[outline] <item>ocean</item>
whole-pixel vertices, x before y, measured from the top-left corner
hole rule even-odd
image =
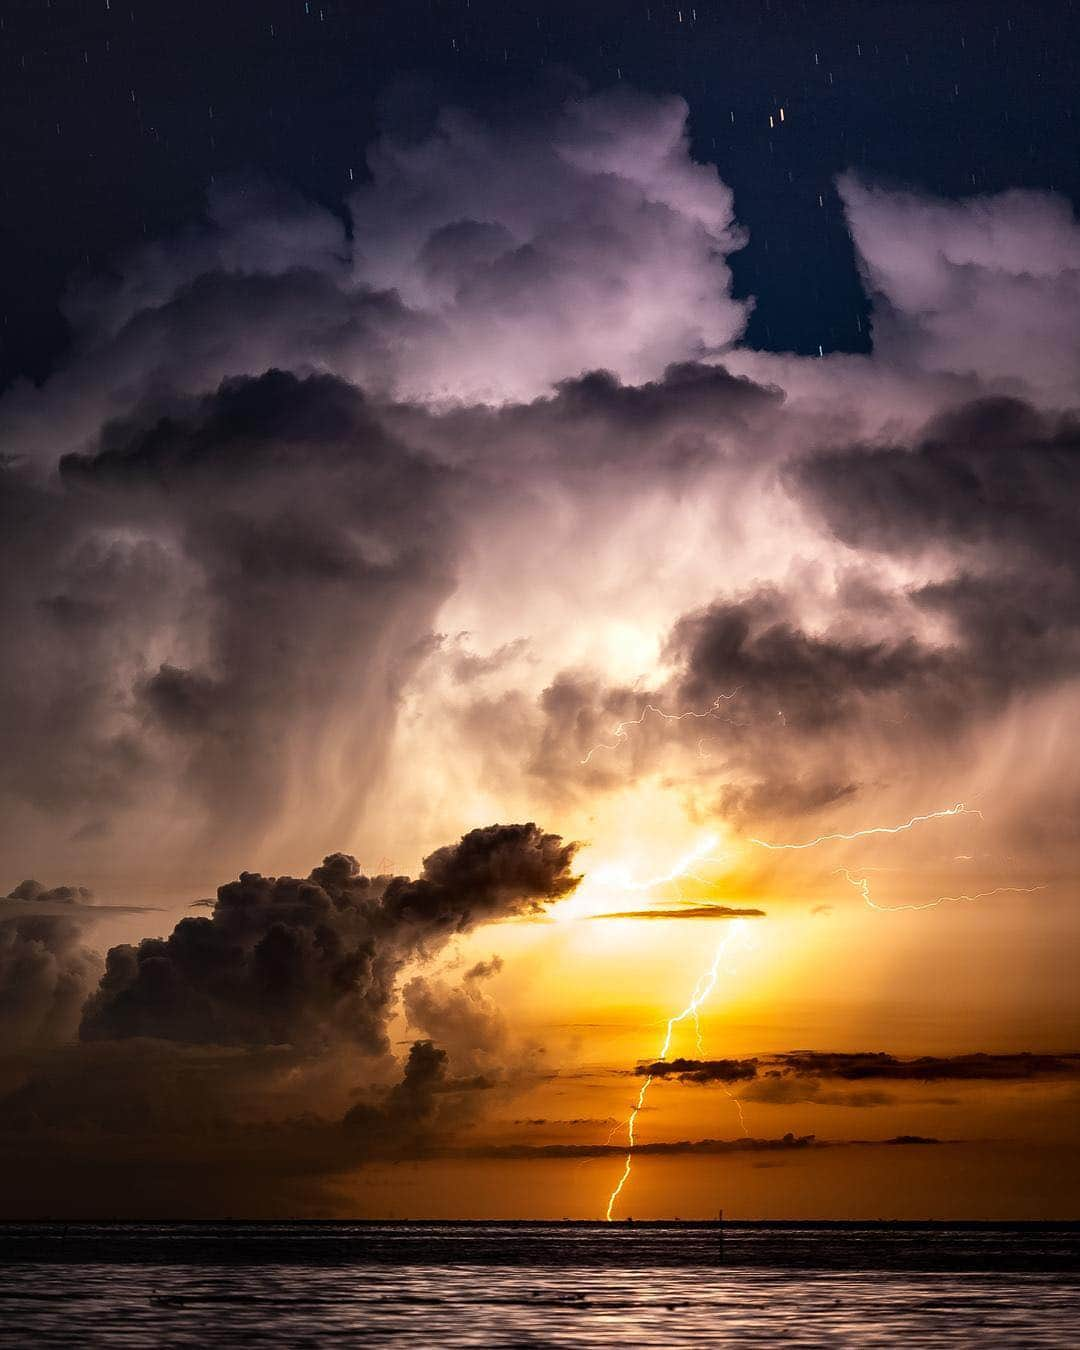
[[[693,1347],[732,1344],[800,1346],[1080,1346],[1080,1225],[673,1223],[314,1223],[0,1224],[0,1346],[170,1347],[355,1345],[417,1347]]]

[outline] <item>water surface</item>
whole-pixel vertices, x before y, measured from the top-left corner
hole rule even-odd
[[[736,1225],[446,1224],[189,1224],[181,1225],[12,1225],[0,1227],[0,1345],[125,1347],[257,1345],[689,1347],[730,1344],[805,1346],[976,1345],[1075,1346],[1080,1338],[1080,1230],[1073,1226]]]

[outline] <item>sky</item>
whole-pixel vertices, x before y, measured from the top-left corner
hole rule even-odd
[[[7,647],[0,669],[0,1132],[14,1178],[1,1203],[6,1217],[436,1217],[1075,1218],[1080,1198],[1076,716],[1080,702],[1080,259],[1073,11],[1020,16],[997,4],[604,6],[237,4],[227,11],[103,3],[22,5],[0,29],[4,77],[0,593]]]

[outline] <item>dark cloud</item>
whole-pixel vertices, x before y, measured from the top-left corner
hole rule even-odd
[[[429,1041],[417,1041],[411,1046],[401,1081],[392,1087],[382,1102],[375,1105],[364,1103],[353,1107],[344,1116],[342,1127],[346,1134],[363,1141],[366,1146],[399,1153],[413,1152],[425,1141],[438,1109],[438,1094],[447,1086],[447,1053]]]
[[[85,1204],[104,1212],[148,1212],[165,1204],[175,1213],[251,1212],[263,1179],[277,1178],[299,1213],[332,1178],[374,1159],[420,1158],[442,1151],[476,1115],[483,1095],[505,1074],[505,1033],[481,986],[498,968],[498,957],[471,968],[460,990],[416,976],[404,989],[404,1011],[413,1024],[432,1022],[442,1040],[415,1039],[396,1080],[386,1031],[404,966],[434,958],[452,938],[486,922],[532,913],[568,894],[579,881],[570,870],[576,847],[530,824],[486,826],[429,855],[418,878],[364,876],[351,856],[332,854],[305,879],[247,874],[220,889],[210,917],[181,919],[168,938],[112,948],[95,992],[101,961],[78,948],[79,924],[50,915],[0,923],[0,1008],[4,1050],[26,1051],[0,1103],[0,1129],[7,1157],[19,1157],[20,1181],[14,1204],[28,1211]],[[107,1200],[123,1169],[139,1200]],[[42,1048],[73,1035],[77,1025],[81,1042],[47,1054]]]
[[[695,1060],[677,1058],[669,1061],[659,1061],[639,1065],[635,1071],[639,1076],[658,1077],[677,1077],[679,1081],[703,1084],[715,1082],[729,1083],[756,1078],[758,1060]]]
[[[30,918],[52,915],[85,924],[118,914],[137,914],[153,912],[153,907],[108,905],[93,904],[93,892],[87,887],[64,885],[48,888],[35,880],[27,879],[20,883],[5,897],[0,897],[0,921],[23,916]]]
[[[765,917],[765,911],[754,908],[739,908],[716,904],[688,905],[682,908],[644,909],[598,914],[590,917],[599,919],[666,920],[678,920],[689,919],[712,920]]]
[[[797,596],[763,587],[742,598],[726,599],[680,617],[669,632],[663,655],[673,675],[662,688],[610,688],[599,679],[566,672],[555,679],[538,699],[539,727],[531,768],[558,790],[570,782],[592,791],[624,785],[627,777],[652,772],[673,752],[693,753],[691,776],[701,784],[720,778],[710,809],[737,822],[810,814],[854,796],[861,784],[843,771],[863,768],[849,746],[872,744],[894,725],[912,718],[919,734],[953,728],[965,719],[977,675],[952,649],[931,647],[914,637],[884,640],[863,638],[847,624],[826,635],[808,632],[798,619]],[[641,715],[649,707],[695,714],[680,721]],[[633,732],[620,745],[612,741],[612,728],[633,721]]]
[[[751,1153],[807,1149],[827,1146],[813,1135],[799,1136],[789,1133],[779,1138],[761,1139],[744,1137],[728,1140],[714,1139],[663,1141],[638,1144],[629,1151],[636,1155],[707,1155],[746,1152]],[[626,1144],[579,1144],[568,1143],[541,1145],[514,1144],[486,1148],[473,1151],[481,1156],[522,1159],[624,1157],[628,1151]]]
[[[807,1077],[823,1077],[850,1080],[873,1079],[924,1082],[949,1080],[960,1081],[1021,1081],[1038,1077],[1069,1076],[1080,1074],[1080,1055],[1055,1055],[1026,1053],[1010,1054],[978,1053],[948,1057],[925,1056],[912,1059],[901,1059],[885,1053],[839,1054],[816,1052],[802,1052],[778,1057],[776,1062],[787,1072]]]
[[[602,1125],[609,1126],[616,1124],[613,1118],[609,1117],[600,1118],[596,1117],[578,1117],[569,1119],[529,1118],[515,1120],[510,1123],[519,1126],[590,1126]]]
[[[858,790],[858,783],[793,778],[724,785],[716,799],[716,808],[722,816],[739,824],[751,820],[799,817],[816,812],[855,795]]]
[[[742,1094],[746,1099],[770,1104],[790,1104],[806,1101],[824,1105],[875,1106],[888,1104],[896,1099],[885,1093],[823,1092],[821,1080],[861,1081],[866,1080],[925,1083],[940,1081],[984,1081],[1007,1082],[1080,1075],[1080,1055],[976,1053],[949,1057],[900,1058],[883,1052],[839,1053],[805,1051],[739,1060],[698,1060],[683,1058],[639,1064],[634,1072],[641,1076],[676,1078],[683,1083],[701,1085],[748,1082]]]
[[[328,1074],[334,1081],[356,1070],[347,1060],[316,1061],[289,1048],[193,1046],[160,1041],[97,1042],[35,1060],[35,1071],[1,1101],[0,1141],[16,1175],[5,1191],[5,1212],[40,1216],[51,1213],[149,1217],[162,1215],[323,1214],[340,1204],[334,1180],[373,1161],[413,1160],[442,1154],[476,1114],[472,1103],[486,1084],[451,1076],[446,1052],[424,1040],[413,1044],[396,1082],[365,1082],[352,1090],[353,1105],[335,1111],[326,1093]]]
[[[191,1043],[253,1045],[348,1040],[375,1054],[386,1050],[385,1024],[399,972],[409,960],[434,954],[447,940],[485,922],[535,911],[572,891],[577,881],[569,869],[576,848],[530,824],[480,828],[428,856],[418,879],[367,877],[347,854],[332,854],[305,879],[247,874],[220,888],[211,918],[182,918],[169,937],[111,949],[100,988],[87,1006],[80,1033],[84,1040],[148,1036]]]
[[[526,484],[541,471],[558,470],[563,484],[594,480],[608,469],[634,470],[637,482],[651,482],[660,474],[671,484],[724,462],[733,437],[753,441],[774,422],[783,402],[781,392],[729,372],[722,364],[677,361],[642,384],[626,384],[609,369],[594,369],[559,382],[554,389],[528,402],[492,407],[481,404],[436,412],[407,403],[386,408],[390,426],[411,441],[437,448],[443,456],[459,460],[463,451]]]
[[[763,590],[740,601],[718,603],[678,620],[669,637],[666,655],[681,668],[678,691],[681,706],[701,706],[722,691],[739,687],[740,715],[749,703],[752,716],[768,712],[796,730],[824,729],[850,719],[861,701],[899,692],[905,694],[920,685],[931,695],[942,674],[943,659],[912,641],[872,642],[852,638],[809,635],[792,617],[791,600],[774,591]]]
[[[1080,423],[1073,414],[1047,415],[1018,399],[1000,397],[978,400],[933,419],[915,445],[877,448],[855,446],[809,459],[792,470],[794,481],[843,541],[870,552],[908,553],[943,544],[987,547],[1000,556],[1018,547],[1056,563],[1076,558],[1080,490]]]
[[[92,892],[86,887],[64,885],[48,888],[35,880],[27,879],[17,885],[5,898],[13,901],[32,902],[46,904],[88,904],[92,898]]]
[[[955,643],[950,657],[954,682],[987,701],[1047,683],[1080,670],[1080,587],[1076,582],[1080,551],[1080,423],[1074,414],[1045,414],[1019,399],[998,397],[978,400],[934,419],[912,446],[851,447],[808,459],[791,470],[792,485],[841,541],[867,555],[944,555],[951,563],[951,575],[912,589],[913,603],[950,626]]]
[[[924,1136],[906,1135],[874,1140],[822,1140],[812,1134],[799,1136],[789,1132],[781,1137],[761,1139],[746,1137],[728,1140],[710,1139],[658,1142],[638,1144],[631,1151],[634,1155],[657,1156],[706,1155],[773,1152],[806,1151],[852,1147],[931,1145],[948,1142]],[[521,1159],[536,1159],[624,1157],[628,1151],[625,1145],[591,1144],[567,1144],[527,1145],[521,1144],[472,1150],[469,1156]]]

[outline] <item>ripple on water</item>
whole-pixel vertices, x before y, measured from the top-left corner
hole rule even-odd
[[[694,1347],[729,1343],[794,1346],[1075,1345],[1080,1318],[1080,1279],[1066,1274],[886,1271],[871,1272],[683,1267],[553,1266],[450,1264],[195,1264],[173,1261],[162,1264],[9,1263],[0,1270],[0,1344],[110,1347],[358,1344],[408,1347],[613,1346]]]

